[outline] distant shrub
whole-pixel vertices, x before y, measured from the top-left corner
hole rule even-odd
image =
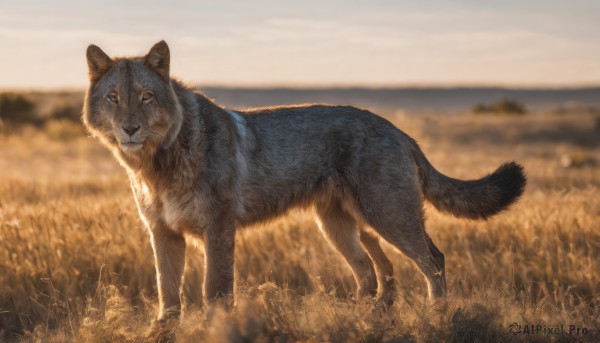
[[[11,124],[19,124],[30,123],[36,125],[41,125],[41,119],[37,116],[36,109],[36,104],[23,95],[15,93],[2,93],[0,96],[0,118],[4,123]]]
[[[509,115],[523,115],[527,113],[527,109],[525,105],[518,101],[513,99],[505,99],[489,104],[478,104],[473,107],[473,112],[477,114],[493,114],[500,115],[504,114]]]
[[[78,105],[74,106],[69,104],[64,104],[58,106],[54,108],[50,115],[50,118],[56,120],[66,120],[74,122],[80,122],[81,112],[82,105]]]

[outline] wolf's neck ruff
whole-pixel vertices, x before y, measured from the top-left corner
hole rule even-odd
[[[173,112],[170,117],[171,119],[171,123],[164,141],[159,148],[163,149],[168,149],[174,142],[179,134],[184,121],[184,115],[181,103],[182,99],[179,98],[171,86],[170,90],[172,93],[173,99],[175,99]]]

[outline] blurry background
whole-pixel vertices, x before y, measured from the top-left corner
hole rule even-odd
[[[172,75],[201,89],[224,105],[239,107],[308,102],[326,102],[411,111],[471,110],[476,104],[507,99],[520,101],[532,109],[599,106],[600,102],[600,3],[593,1],[504,1],[500,2],[462,1],[301,1],[153,1],[78,1],[60,0],[51,2],[6,0],[0,4],[0,91],[75,92],[78,99],[87,85],[86,47],[93,42],[112,56],[144,55],[160,38],[168,41],[172,52]],[[53,105],[41,100],[37,109],[46,117]]]
[[[524,196],[512,209],[486,222],[460,220],[426,207],[428,233],[445,254],[450,299],[436,307],[424,306],[425,282],[412,263],[384,242],[384,248],[394,265],[398,294],[393,310],[381,313],[368,302],[353,302],[354,280],[344,260],[321,237],[309,213],[297,213],[238,235],[236,257],[238,308],[230,314],[211,307],[199,310],[202,300],[202,249],[188,249],[185,294],[190,308],[177,336],[183,341],[390,341],[457,341],[502,342],[533,338],[509,334],[509,324],[587,327],[589,336],[561,336],[558,340],[600,341],[600,193],[600,1],[312,1],[30,1],[2,0],[0,4],[0,340],[24,339],[30,341],[140,341],[156,313],[157,293],[151,247],[133,201],[126,175],[107,150],[86,134],[79,118],[87,79],[85,48],[95,43],[111,56],[145,54],[155,42],[165,38],[172,50],[172,75],[201,90],[218,103],[231,108],[310,102],[357,105],[379,114],[416,139],[433,165],[449,176],[465,179],[482,177],[507,160],[515,160],[524,165],[529,180]]]
[[[100,46],[110,55],[143,55],[157,40],[164,39],[171,45],[173,74],[191,83],[207,85],[284,86],[381,86],[430,85],[570,86],[598,85],[600,78],[600,3],[592,0],[561,1],[557,0],[503,1],[378,1],[280,1],[270,0],[248,1],[120,1],[114,0],[81,2],[73,0],[41,1],[4,0],[0,5],[0,40],[3,52],[0,57],[0,88],[80,88],[86,85],[85,47],[92,43]]]

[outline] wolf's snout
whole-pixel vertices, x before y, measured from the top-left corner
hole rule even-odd
[[[140,128],[140,126],[139,124],[135,126],[131,125],[123,125],[122,128],[129,136],[133,136]]]
[[[131,116],[129,116],[122,121],[121,126],[124,132],[130,136],[133,136],[140,128],[140,122],[135,118]]]

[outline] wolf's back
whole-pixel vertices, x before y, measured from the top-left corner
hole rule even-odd
[[[465,181],[448,177],[439,172],[431,165],[415,142],[411,141],[412,154],[419,170],[419,176],[424,196],[430,202],[439,210],[460,217],[475,219],[485,219],[492,216],[509,207],[512,203],[516,202],[523,192],[526,184],[526,179],[523,167],[514,162],[509,162],[500,166],[492,173],[480,179]]]

